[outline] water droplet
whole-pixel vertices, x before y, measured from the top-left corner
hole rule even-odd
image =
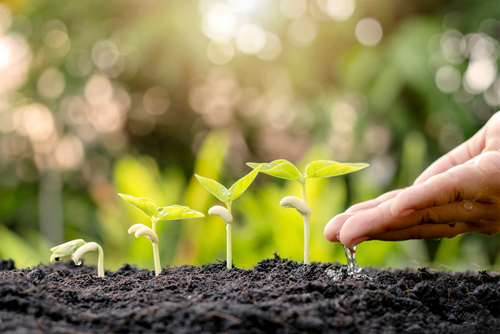
[[[347,262],[347,274],[352,277],[353,277],[355,273],[359,273],[360,272],[362,268],[361,267],[357,262],[355,258],[356,250],[356,246],[349,248],[348,248],[344,246],[344,251],[346,256]]]
[[[470,212],[472,209],[473,205],[473,201],[466,200],[463,202],[464,207],[467,212]]]
[[[82,260],[81,260],[77,262],[75,262],[75,265],[78,266],[82,265]]]

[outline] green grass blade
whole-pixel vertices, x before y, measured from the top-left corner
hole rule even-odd
[[[205,215],[197,211],[193,210],[186,206],[176,205],[171,206],[163,207],[158,208],[159,211],[158,218],[163,220],[184,219],[194,218],[201,217]]]
[[[248,188],[255,178],[261,169],[262,168],[258,165],[255,169],[239,180],[233,184],[229,190],[229,198],[232,202],[233,201],[237,198]]]
[[[200,176],[195,174],[195,176],[202,185],[211,193],[221,201],[224,203],[228,203],[230,201],[229,197],[229,193],[228,189],[216,181],[211,179]]]
[[[130,195],[122,194],[117,194],[123,199],[140,210],[150,218],[155,216],[158,214],[158,210],[156,205],[151,199],[144,197],[134,197]]]
[[[354,172],[370,166],[365,163],[341,163],[334,161],[322,160],[318,160],[320,161],[315,161],[307,165],[305,169],[305,178],[317,178],[330,177],[349,173]]]
[[[269,163],[247,163],[248,166],[255,169],[260,166],[261,168],[260,172],[273,176],[280,178],[291,180],[296,180],[300,181],[301,177],[300,172],[296,169],[298,168],[288,161],[283,159],[275,160]]]

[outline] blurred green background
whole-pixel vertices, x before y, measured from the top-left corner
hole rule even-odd
[[[152,250],[148,241],[126,234],[130,224],[147,222],[147,217],[117,197],[117,192],[152,198],[159,205],[181,204],[206,213],[217,201],[193,177],[193,173],[213,178],[228,186],[251,170],[244,163],[287,159],[301,167],[315,159],[330,159],[346,162],[370,162],[370,169],[339,178],[310,180],[308,191],[313,214],[311,218],[312,261],[345,261],[342,246],[325,241],[322,230],[329,219],[355,203],[375,197],[388,190],[408,186],[430,163],[474,134],[500,106],[499,48],[500,24],[499,1],[304,0],[100,1],[36,1],[14,0],[0,3],[0,258],[13,258],[19,268],[48,262],[51,246],[76,238],[99,242],[105,250],[105,268],[114,270],[126,262],[153,268]],[[281,197],[300,194],[299,185],[260,174],[253,185],[234,203],[233,256],[236,266],[248,268],[274,252],[301,262],[303,254],[303,229],[300,215],[279,206]],[[358,262],[362,265],[401,267],[429,267],[457,270],[500,269],[500,236],[466,235],[452,239],[398,242],[366,242],[358,247]],[[159,223],[162,265],[201,264],[225,258],[225,227],[218,217]],[[87,255],[87,262],[95,263],[95,256]]]

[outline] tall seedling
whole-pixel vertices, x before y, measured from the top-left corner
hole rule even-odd
[[[186,206],[175,205],[163,207],[158,207],[151,199],[144,197],[139,197],[139,198],[123,194],[117,194],[123,199],[138,209],[149,217],[152,223],[152,229],[143,224],[136,224],[130,227],[128,231],[129,234],[134,233],[137,238],[142,235],[146,237],[152,244],[153,248],[155,271],[155,275],[158,276],[161,271],[161,267],[159,255],[159,239],[156,232],[156,226],[158,221],[163,220],[185,219],[201,217],[205,215]]]
[[[261,168],[258,167],[236,182],[228,189],[216,181],[211,179],[200,176],[195,174],[196,177],[203,186],[218,199],[225,204],[227,208],[216,205],[209,209],[208,213],[212,215],[217,215],[224,221],[226,226],[227,252],[227,267],[228,269],[232,268],[232,257],[231,234],[231,230],[233,218],[231,211],[232,202],[241,195],[248,188],[255,178]]]
[[[310,228],[309,219],[311,214],[311,210],[308,204],[306,188],[306,180],[309,178],[321,178],[341,175],[357,171],[368,166],[366,163],[340,163],[335,161],[321,160],[312,162],[307,165],[303,173],[299,172],[296,166],[286,160],[282,159],[273,161],[269,163],[248,163],[246,164],[255,170],[260,169],[260,172],[283,179],[299,181],[301,185],[302,195],[302,199],[292,196],[285,197],[281,200],[280,205],[285,208],[293,207],[300,213],[303,218],[304,224],[304,264],[310,264]]]

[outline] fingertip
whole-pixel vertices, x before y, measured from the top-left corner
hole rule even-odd
[[[348,248],[353,248],[351,247],[357,246],[361,243],[369,239],[369,237],[364,236],[350,241],[343,244],[344,246]]]
[[[327,240],[331,242],[335,242],[336,241],[334,237],[335,237],[335,233],[333,231],[333,221],[334,221],[336,217],[334,217],[327,223],[324,229],[324,236]]]
[[[349,218],[353,216],[353,214],[349,214],[343,213],[332,218],[326,225],[324,229],[324,237],[328,240],[332,242],[339,242],[338,235],[338,234],[342,227]]]

